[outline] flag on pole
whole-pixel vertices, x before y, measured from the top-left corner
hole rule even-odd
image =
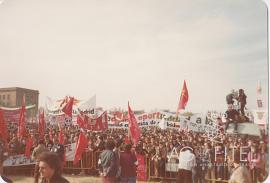
[[[6,124],[4,117],[4,115],[2,109],[0,109],[0,133],[3,139],[3,140],[7,142],[8,134],[8,132]]]
[[[25,151],[25,156],[29,159],[30,159],[31,153],[31,149],[33,145],[33,139],[30,137],[29,137],[26,144]]]
[[[72,112],[74,100],[74,97],[70,97],[68,101],[64,107],[62,109],[63,112],[68,116],[72,118]]]
[[[135,145],[138,143],[141,133],[141,129],[140,129],[134,114],[131,108],[130,109],[129,101],[128,103],[128,117],[129,125],[128,123],[129,129],[129,133],[132,140]]]
[[[184,82],[180,98],[177,110],[176,113],[178,117],[178,115],[179,111],[185,109],[186,106],[189,98],[188,91],[186,84],[186,83],[185,79]]]
[[[82,114],[78,114],[77,117],[77,123],[81,128],[85,128],[86,122],[86,115]]]
[[[94,129],[104,131],[108,129],[108,124],[107,111],[103,112],[97,119],[96,117],[96,123],[94,127]]]
[[[25,136],[26,132],[25,125],[25,115],[26,111],[25,102],[25,95],[23,95],[22,103],[22,107],[21,107],[19,120],[18,131],[18,137],[22,137]]]
[[[75,152],[75,156],[73,161],[73,165],[76,165],[79,161],[81,158],[83,153],[87,147],[88,145],[88,141],[84,134],[81,132],[78,139],[76,146]]]
[[[59,143],[60,144],[62,144],[63,146],[64,142],[64,136],[61,125],[59,124],[58,123],[59,131],[58,137]]]
[[[125,141],[124,139],[125,144],[130,144],[129,137],[130,136],[125,136]]]
[[[53,134],[52,127],[50,127],[49,132],[49,137],[52,142],[53,139]]]
[[[43,138],[45,134],[45,122],[44,111],[43,111],[39,113],[39,121],[38,128],[39,136]]]

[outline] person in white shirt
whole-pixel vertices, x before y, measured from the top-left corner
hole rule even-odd
[[[188,147],[185,147],[180,150],[179,158],[178,171],[177,179],[177,183],[191,183],[192,181],[192,169],[196,164],[196,158],[192,151],[192,148]]]
[[[229,180],[229,183],[252,183],[252,180],[251,175],[249,171],[246,167],[247,166],[241,165],[240,160],[240,153],[235,153],[234,156],[233,162],[233,166],[234,168]]]

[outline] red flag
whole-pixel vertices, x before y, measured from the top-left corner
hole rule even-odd
[[[128,114],[129,128],[129,132],[132,140],[135,145],[138,143],[141,133],[141,129],[140,129],[134,114],[129,105],[129,102],[128,105]]]
[[[7,142],[8,134],[8,132],[6,124],[4,117],[4,115],[2,109],[0,109],[0,133],[3,139],[3,140]]]
[[[130,144],[129,137],[130,136],[125,136],[125,141],[124,139],[125,144]]]
[[[30,137],[29,137],[26,144],[25,152],[25,156],[29,159],[30,159],[31,153],[31,149],[33,145],[33,139]]]
[[[188,92],[186,84],[186,82],[184,79],[184,84],[182,90],[180,100],[178,106],[177,113],[180,111],[178,110],[185,109],[186,105],[188,101],[189,95],[188,97]]]
[[[25,95],[23,95],[22,103],[22,107],[20,111],[19,123],[18,128],[18,137],[22,137],[25,136],[26,132],[25,125],[25,114],[26,110],[25,105]]]
[[[39,135],[40,137],[44,137],[45,133],[45,124],[44,111],[41,112],[43,113],[39,113],[39,122],[38,129]]]
[[[64,135],[61,127],[59,124],[59,131],[60,129],[58,137],[59,143],[60,144],[62,144],[63,146],[64,142]]]
[[[77,123],[81,128],[85,128],[87,117],[88,116],[84,115],[81,111],[81,114],[77,115]]]
[[[114,111],[113,113],[113,117],[115,117],[111,119],[114,119],[114,123],[117,124],[119,124],[119,122],[124,121],[126,117],[123,112],[119,111]]]
[[[50,127],[49,132],[49,137],[51,141],[53,140],[53,136],[52,127]]]
[[[69,100],[63,108],[62,110],[67,116],[72,117],[72,110],[74,101],[74,97],[70,97],[70,99]]]
[[[97,119],[96,117],[96,123],[94,127],[95,130],[99,130],[104,131],[108,129],[108,124],[107,111],[103,112]]]
[[[77,142],[75,152],[75,156],[73,161],[73,165],[76,165],[79,161],[81,158],[83,153],[88,146],[88,141],[86,137],[85,137],[83,133],[80,133],[79,138]]]

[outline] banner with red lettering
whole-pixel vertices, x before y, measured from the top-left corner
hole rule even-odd
[[[137,159],[138,163],[137,172],[137,180],[140,181],[147,181],[147,177],[146,172],[147,172],[145,162],[145,157],[144,155],[136,154]]]
[[[14,122],[17,123],[19,122],[20,112],[21,107],[17,108],[10,108],[4,107],[0,107],[2,109],[5,121],[6,121],[6,123]],[[26,110],[31,109],[35,107],[35,105],[28,105],[30,106],[26,106]]]

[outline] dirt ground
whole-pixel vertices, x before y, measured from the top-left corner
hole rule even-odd
[[[75,176],[69,175],[65,175],[63,176],[71,182],[69,183],[101,183],[101,178],[86,176]],[[33,177],[19,176],[9,176],[10,180],[11,178],[14,183],[33,183],[34,179]],[[154,182],[150,181],[152,182],[150,183],[156,183]],[[142,181],[141,183],[143,183]]]
[[[81,176],[77,176],[65,175],[63,176],[71,182],[69,183],[101,183],[101,178],[91,177]],[[9,176],[10,180],[11,178],[14,183],[33,183],[34,179],[33,177],[17,176]]]

